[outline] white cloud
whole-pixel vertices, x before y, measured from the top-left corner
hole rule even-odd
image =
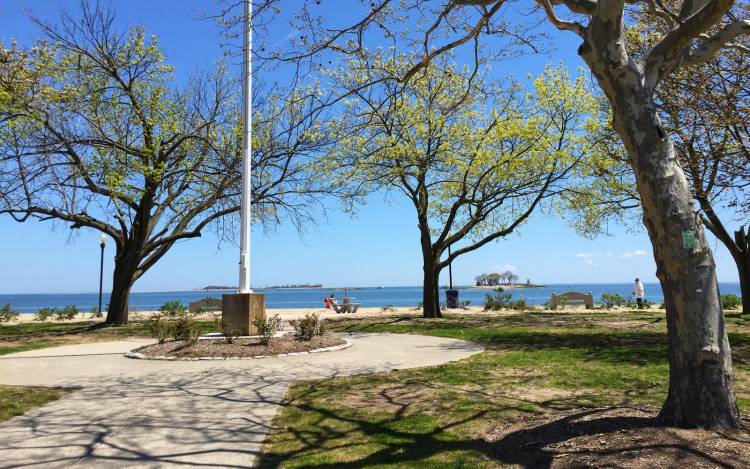
[[[587,265],[590,267],[596,267],[600,265],[594,262],[592,259],[585,259],[584,261],[586,265]]]
[[[578,253],[575,255],[577,258],[581,258],[588,259],[598,257],[612,257],[612,253],[610,252],[606,252],[608,253]]]
[[[630,251],[621,254],[617,256],[622,259],[624,258],[628,258],[644,256],[648,253],[644,250],[633,250],[635,251]]]

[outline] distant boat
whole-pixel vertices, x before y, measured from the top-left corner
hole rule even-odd
[[[381,286],[377,286],[376,289],[383,289],[383,287]]]

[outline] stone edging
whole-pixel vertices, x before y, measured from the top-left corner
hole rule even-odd
[[[308,351],[286,353],[274,355],[263,355],[248,357],[206,357],[184,358],[169,356],[162,356],[148,357],[140,353],[131,351],[125,352],[124,355],[127,358],[149,360],[176,361],[199,361],[222,360],[247,360],[269,358],[283,357],[325,352],[329,352],[347,349],[352,346],[351,340],[345,338],[341,338],[346,342],[344,344],[316,349]]]

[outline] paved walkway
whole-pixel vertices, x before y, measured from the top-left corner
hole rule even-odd
[[[65,346],[0,356],[0,384],[55,386],[72,386],[80,389],[55,402],[0,424],[0,467],[168,467],[175,466],[208,467],[248,467],[252,465],[289,386],[296,381],[368,373],[387,370],[435,365],[468,357],[483,350],[481,346],[466,341],[415,335],[381,334],[346,335],[353,344],[348,350],[277,358],[238,361],[168,362],[126,359],[121,354],[149,341],[135,340]]]

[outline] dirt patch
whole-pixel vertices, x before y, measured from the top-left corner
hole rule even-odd
[[[666,467],[714,468],[718,467],[733,468],[747,467],[750,462],[750,432],[743,430],[718,432],[696,429],[680,429],[660,426],[655,418],[657,412],[653,409],[614,408],[569,411],[530,416],[490,429],[484,438],[491,444],[493,457],[505,463],[531,467],[567,468],[574,467],[606,467],[629,468]]]
[[[597,326],[617,330],[647,328],[651,327],[653,324],[652,322],[643,320],[606,320],[602,321],[596,321],[595,323]]]
[[[373,389],[367,389],[360,392],[347,394],[340,399],[340,404],[347,407],[357,409],[375,409],[385,411],[391,413],[402,412],[414,405],[418,405],[427,402],[432,406],[439,404],[441,400],[435,399],[435,393],[433,389],[393,386],[380,386]]]
[[[334,336],[317,336],[309,340],[297,340],[290,336],[271,338],[268,344],[262,344],[255,338],[235,340],[232,344],[228,344],[223,339],[201,340],[194,344],[190,344],[186,341],[171,341],[161,344],[148,345],[132,351],[148,357],[157,357],[194,358],[209,357],[216,358],[269,356],[292,353],[307,352],[318,349],[343,345],[347,342]]]

